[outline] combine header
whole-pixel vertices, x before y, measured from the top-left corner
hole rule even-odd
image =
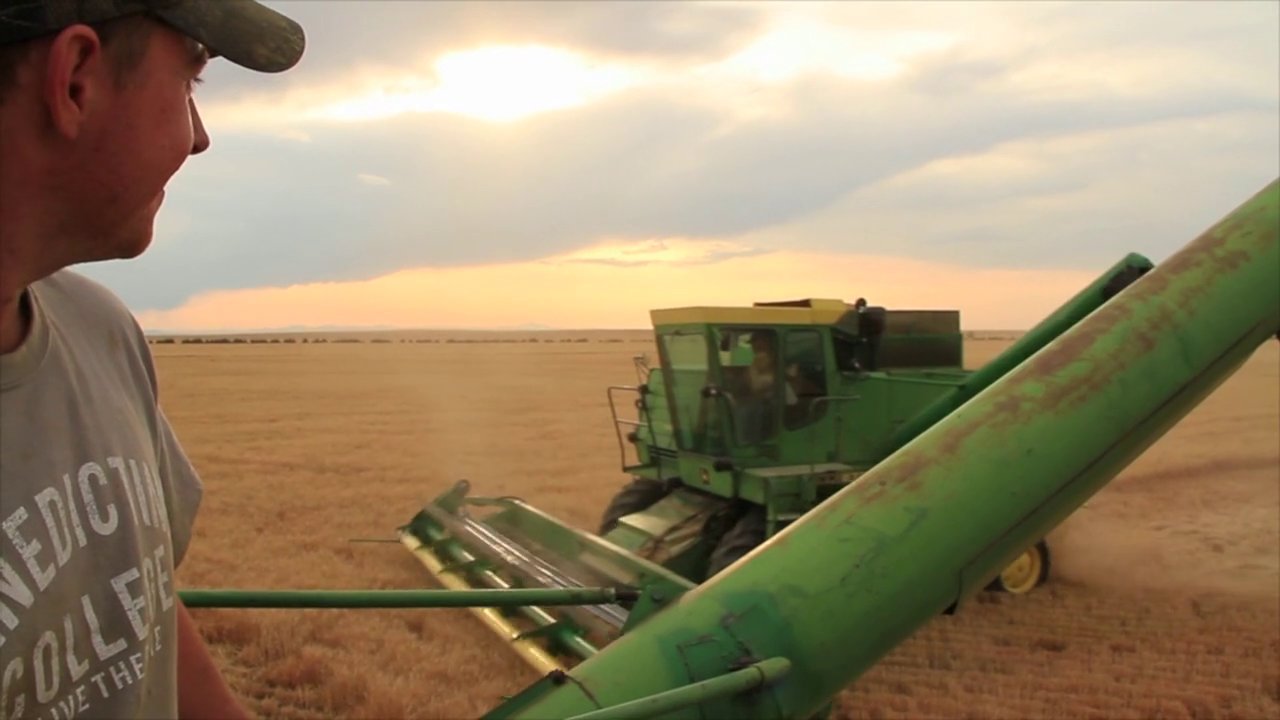
[[[423,606],[474,605],[483,619],[546,676],[487,715],[491,718],[806,718],[821,714],[837,693],[922,626],[986,589],[1027,592],[1045,579],[1050,561],[1043,538],[1147,449],[1280,330],[1280,182],[1276,181],[1156,268],[1141,256],[1127,256],[976,373],[962,370],[960,321],[954,311],[899,311],[823,299],[759,305],[749,308],[686,308],[653,312],[660,366],[641,366],[638,386],[609,389],[611,402],[631,393],[638,417],[615,419],[623,446],[623,468],[632,478],[604,512],[599,535],[571,527],[514,498],[471,497],[465,480],[429,504],[399,531],[401,539],[449,591],[424,591]]]

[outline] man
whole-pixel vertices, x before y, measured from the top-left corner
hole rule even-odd
[[[776,366],[777,362],[776,339],[774,331],[756,331],[751,334],[750,345],[753,353],[751,362],[749,366],[749,382],[752,393],[762,397],[772,399],[774,390],[777,380]]]
[[[144,336],[124,306],[109,291],[63,268],[77,263],[137,256],[149,245],[164,186],[185,160],[210,145],[191,96],[202,66],[215,55],[252,69],[277,73],[294,65],[303,53],[304,35],[294,22],[250,0],[0,0],[0,718],[242,717],[246,713],[223,681],[174,588],[174,571],[187,549],[202,487],[157,403],[155,374]]]

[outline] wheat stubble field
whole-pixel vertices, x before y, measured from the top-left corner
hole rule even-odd
[[[155,345],[162,403],[207,483],[194,544],[176,579],[185,588],[406,588],[431,586],[425,571],[399,544],[357,543],[352,539],[387,538],[425,501],[465,477],[484,494],[516,494],[580,527],[591,528],[623,477],[605,395],[607,385],[635,383],[630,357],[653,349],[645,332],[417,336],[438,342],[412,342],[321,344]],[[840,696],[835,718],[1280,718],[1280,343],[1269,342],[1229,382],[1052,535],[1055,577],[1035,595],[1019,598],[984,596],[953,617],[935,620]],[[193,614],[235,687],[260,716],[276,718],[474,718],[536,678],[466,611],[196,610]],[[981,364],[1007,345],[1007,340],[972,340],[967,347],[969,365]]]

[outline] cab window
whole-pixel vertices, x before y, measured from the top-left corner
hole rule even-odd
[[[814,422],[826,412],[827,403],[817,401],[828,394],[826,379],[826,357],[822,334],[815,330],[790,330],[786,335],[783,365],[788,387],[786,408],[784,412],[784,422],[787,429],[796,429]]]
[[[784,400],[783,387],[777,383],[777,370],[780,364],[778,334],[773,328],[719,328],[717,335],[723,389],[732,409],[733,425],[733,436],[739,445],[753,445],[773,438],[779,430],[779,417]]]

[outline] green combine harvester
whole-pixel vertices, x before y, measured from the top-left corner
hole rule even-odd
[[[639,360],[640,385],[609,389],[616,427],[629,427],[625,440],[635,447],[636,461],[621,468],[634,478],[607,507],[599,532],[607,540],[699,583],[719,572],[850,483],[987,383],[964,370],[960,312],[896,310],[822,299],[758,304],[751,308],[684,308],[652,312],[661,365],[655,372]],[[1013,593],[1028,592],[1048,577],[1048,548],[1039,541],[998,577],[994,587]],[[1144,258],[1133,256],[1104,276],[1105,291],[1089,291],[1070,306],[1079,316],[1152,267]],[[636,392],[637,420],[619,420],[613,391]],[[995,364],[1006,369],[1027,356],[1025,343]],[[1043,345],[1049,334],[1038,334],[1032,344]]]
[[[485,716],[498,718],[798,718],[821,717],[836,694],[922,626],[986,589],[1027,593],[1048,577],[1047,534],[1122,471],[1243,364],[1262,343],[1280,336],[1280,186],[1277,180],[1159,266],[1129,254],[981,369],[964,370],[958,312],[904,311],[830,300],[764,303],[748,308],[687,308],[653,311],[659,365],[638,362],[639,384],[609,389],[625,472],[632,478],[604,511],[598,535],[574,528],[515,498],[474,497],[464,480],[423,508],[400,532],[401,539],[447,589],[350,594],[184,591],[189,605],[233,607],[470,607],[545,676]],[[621,398],[634,399],[635,418],[619,417]]]

